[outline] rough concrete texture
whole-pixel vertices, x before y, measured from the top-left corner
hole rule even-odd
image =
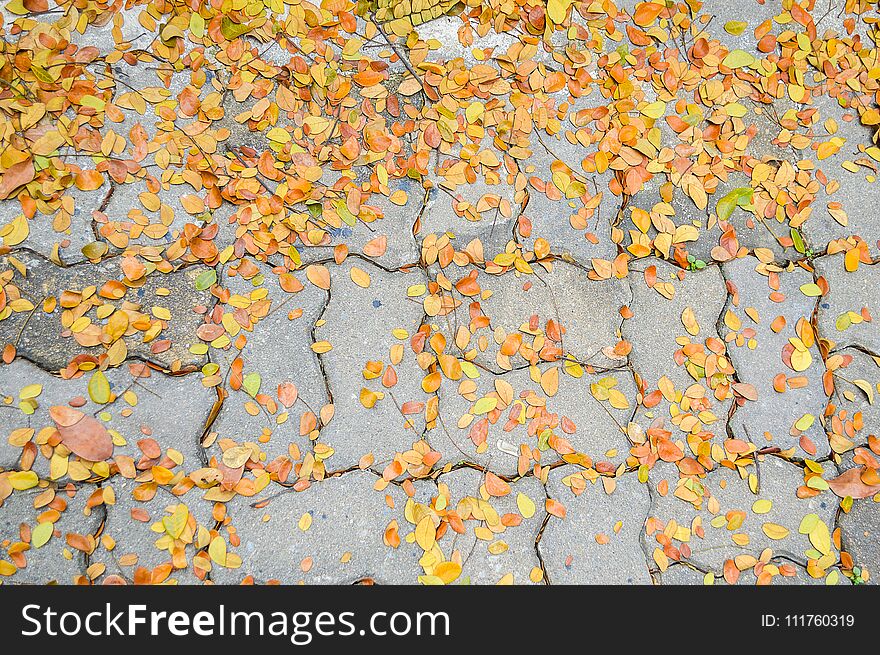
[[[328,304],[313,331],[316,342],[328,342],[333,348],[320,356],[321,366],[335,406],[334,416],[321,433],[321,442],[335,450],[334,464],[338,470],[353,466],[365,455],[372,454],[377,462],[386,463],[398,452],[407,451],[421,436],[425,428],[423,417],[418,414],[404,415],[401,410],[406,402],[426,402],[427,395],[420,386],[423,374],[410,352],[396,365],[391,350],[406,338],[392,334],[395,329],[411,336],[418,327],[423,314],[420,306],[406,297],[407,286],[422,281],[417,274],[393,274],[367,262],[352,257],[344,266],[332,269]],[[397,384],[386,387],[385,367],[381,379],[368,379],[364,372],[369,362],[384,362],[396,372]],[[368,274],[370,287],[362,294],[351,276],[355,269]],[[369,409],[362,401],[364,389],[377,395],[375,405]],[[351,339],[352,334],[359,334],[361,338]]]
[[[213,3],[111,3],[103,11],[0,6],[0,36],[8,55],[0,95],[0,582],[84,584],[738,584],[860,584],[880,581],[880,330],[880,233],[876,216],[878,141],[876,24],[864,2],[755,0],[690,2],[484,3],[479,7],[424,0],[425,14],[377,25],[373,3],[320,3],[320,20],[295,3],[255,5],[231,13]]]
[[[537,436],[543,464],[551,464],[569,450],[588,455],[596,461],[610,461],[616,466],[622,463],[626,452],[625,429],[635,405],[635,388],[629,369],[620,369],[599,374],[585,374],[579,378],[561,374],[557,392],[549,397],[540,384],[541,375],[549,369],[545,367],[537,368],[534,379],[530,368],[497,375],[482,371],[478,380],[464,382],[458,388],[442,389],[439,395],[440,422],[428,435],[431,445],[447,455],[449,462],[468,461],[508,475],[516,475],[520,449],[532,447]],[[499,403],[493,413],[473,413],[482,397],[499,397]],[[477,446],[471,436],[482,421],[488,423],[485,447]],[[621,394],[622,401],[613,406],[603,390],[613,389]],[[570,447],[554,443],[558,451],[551,444],[551,435],[565,440]],[[508,420],[512,413],[517,419],[511,424]],[[466,424],[458,418],[467,416]]]
[[[461,515],[470,514],[481,521],[476,526],[468,525],[467,533],[460,535],[451,530],[439,543],[442,549],[451,540],[450,548],[460,552],[463,562],[461,574],[473,584],[495,584],[510,575],[514,584],[540,584],[543,575],[535,546],[546,514],[541,510],[546,496],[544,488],[535,478],[523,478],[510,486],[510,492],[490,505],[492,511],[485,511],[488,498],[480,471],[464,468],[442,476],[439,482],[448,486],[451,496],[456,501],[456,510]]]
[[[651,509],[651,517],[660,523],[652,526],[647,542],[652,549],[657,545],[654,538],[663,535],[652,530],[667,531],[676,546],[688,545],[689,555],[680,557],[700,570],[721,574],[727,561],[745,556],[737,564],[741,570],[752,568],[765,549],[796,564],[806,565],[810,553],[818,547],[809,534],[801,531],[803,518],[814,514],[825,527],[826,537],[830,526],[834,525],[836,503],[829,492],[807,499],[798,499],[794,492],[803,481],[803,472],[799,467],[775,457],[767,457],[758,462],[756,471],[744,472],[747,477],[743,479],[739,473],[722,467],[701,481],[687,483],[700,497],[694,506],[673,493],[657,498]],[[751,472],[757,477],[757,493],[750,492],[748,476]],[[829,554],[834,552],[829,536],[824,546]],[[659,559],[655,556],[653,566],[657,568]],[[660,562],[669,563],[661,557]]]
[[[247,343],[239,352],[231,343],[211,350],[211,360],[219,365],[222,376],[229,376],[236,356],[242,360],[242,376],[252,376],[255,386],[243,385],[224,399],[220,410],[210,427],[209,434],[216,434],[216,444],[228,439],[236,443],[255,443],[265,453],[268,460],[288,455],[292,445],[304,453],[312,449],[309,433],[302,434],[300,419],[304,413],[318,412],[329,400],[317,353],[312,350],[311,328],[320,317],[327,302],[327,293],[311,285],[305,286],[298,295],[285,292],[267,266],[260,266],[258,275],[247,280],[239,274],[231,276],[227,270],[225,281],[229,288],[243,298],[271,303],[263,316],[243,328],[240,334],[247,338]],[[290,383],[297,389],[296,401],[289,408],[279,399],[279,388]],[[218,448],[211,447],[208,456],[218,454]],[[259,402],[258,397],[268,397],[272,402]],[[266,298],[259,298],[266,291]]]
[[[617,480],[617,487],[610,495],[601,481],[587,483],[580,496],[574,496],[565,485],[565,477],[577,473],[574,467],[563,467],[552,472],[548,484],[548,496],[564,503],[566,510],[565,520],[551,516],[537,549],[544,561],[551,584],[650,584],[650,579],[646,557],[640,542],[650,504],[648,490],[631,474]]]
[[[512,355],[503,354],[501,346],[508,335],[522,333],[525,342],[530,344],[529,333],[536,330],[529,325],[536,316],[538,329],[546,330],[548,321],[555,321],[563,328],[561,348],[565,354],[584,364],[601,368],[613,368],[621,365],[625,358],[610,353],[619,340],[619,331],[622,320],[618,310],[629,301],[629,290],[625,281],[617,279],[605,280],[589,280],[582,268],[559,261],[553,263],[552,271],[537,270],[535,275],[523,276],[477,276],[490,295],[484,299],[462,297],[455,290],[449,294],[461,302],[455,312],[438,317],[434,321],[450,342],[462,327],[470,330],[473,336],[469,344],[475,352],[471,359],[478,365],[496,372],[520,368],[528,363],[519,351]],[[479,314],[489,318],[489,326],[470,329],[474,302],[479,304]]]
[[[835,349],[851,346],[855,346],[874,354],[880,353],[880,332],[872,321],[874,314],[880,312],[880,290],[876,285],[877,275],[876,269],[870,265],[861,265],[856,271],[846,272],[843,254],[819,258],[816,264],[816,273],[827,280],[829,291],[819,302],[817,316],[819,329],[823,337],[833,342]]]
[[[212,579],[221,584],[235,582],[248,574],[258,581],[277,580],[289,584],[303,581],[309,584],[350,584],[369,579],[381,584],[412,583],[420,572],[418,547],[403,540],[397,549],[383,544],[383,530],[392,521],[397,521],[404,534],[407,524],[404,514],[407,495],[392,485],[382,491],[375,491],[374,486],[379,478],[372,473],[357,471],[326,480],[303,492],[286,492],[273,496],[265,506],[253,507],[258,498],[237,500],[229,509],[233,519],[231,526],[241,538],[241,544],[235,551],[243,560],[241,570],[221,569],[213,571]],[[374,529],[377,521],[382,524],[380,530]],[[279,541],[280,533],[286,537]]]
[[[819,392],[824,367],[810,322],[816,303],[816,298],[805,295],[803,287],[813,283],[813,277],[808,271],[798,268],[777,272],[761,267],[757,259],[745,258],[724,265],[725,276],[736,290],[726,308],[722,333],[730,342],[730,357],[741,382],[753,385],[758,394],[756,402],[748,402],[736,410],[731,421],[732,435],[786,449],[795,447],[801,455],[825,455],[828,450],[827,440],[820,426],[827,398]],[[796,389],[787,381],[782,394],[774,388],[774,380],[779,374],[807,381],[804,386]],[[804,364],[799,366],[788,352],[793,348],[791,339],[797,339],[801,349],[805,349]],[[814,443],[805,450],[801,441],[803,436]],[[800,336],[810,337],[806,343]],[[797,427],[802,419],[806,422]]]
[[[56,371],[66,366],[75,355],[82,354],[97,356],[105,352],[110,345],[80,345],[70,327],[63,322],[64,305],[61,297],[64,291],[75,292],[84,300],[93,299],[95,307],[109,303],[118,307],[122,301],[130,304],[125,308],[147,315],[147,320],[164,322],[156,337],[145,343],[143,337],[145,333],[129,327],[123,338],[127,348],[127,356],[152,362],[166,369],[186,370],[199,366],[205,359],[190,352],[189,347],[197,342],[195,331],[202,320],[196,309],[211,304],[210,294],[195,288],[194,281],[205,268],[200,266],[187,267],[165,274],[159,273],[151,275],[132,285],[120,301],[95,296],[105,281],[123,279],[119,258],[111,258],[95,266],[85,263],[66,268],[59,267],[46,259],[27,251],[21,251],[0,260],[0,270],[12,272],[11,283],[18,288],[21,298],[28,300],[33,309],[26,312],[15,312],[0,322],[0,343],[14,345],[21,356],[48,370]],[[83,315],[91,324],[84,329],[96,329],[99,344],[101,329],[107,319],[98,319],[95,308]],[[156,317],[156,307],[168,309],[171,320]],[[46,301],[57,300],[47,312]]]
[[[87,509],[88,498],[96,489],[92,484],[78,487],[38,490],[17,491],[3,501],[0,511],[0,537],[2,558],[15,560],[11,553],[17,551],[23,562],[9,579],[13,584],[72,584],[75,578],[85,573],[87,557],[94,547],[101,520],[100,509]],[[36,529],[42,524],[48,524],[52,527]],[[36,536],[47,531],[47,536]],[[82,538],[72,541],[71,536]]]

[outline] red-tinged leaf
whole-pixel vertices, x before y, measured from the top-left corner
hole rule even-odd
[[[296,402],[298,395],[298,389],[294,384],[288,381],[285,381],[278,385],[278,397],[279,401],[285,408],[289,408]]]
[[[30,159],[11,165],[0,177],[0,199],[5,199],[9,197],[19,188],[27,184],[33,180],[35,176],[35,171],[33,163]]]
[[[855,499],[860,499],[869,497],[880,492],[880,486],[876,486],[866,485],[861,478],[862,468],[854,468],[846,471],[835,479],[828,481],[828,485],[835,494],[842,498],[849,496]]]
[[[86,460],[95,462],[104,461],[113,455],[113,443],[110,434],[102,424],[91,416],[83,415],[80,420],[69,426],[56,424],[62,443],[74,454]]]
[[[546,499],[545,507],[548,513],[559,518],[565,518],[566,514],[566,509],[562,503],[554,499]]]
[[[509,494],[511,490],[509,484],[493,473],[488,471],[486,474],[485,487],[487,492],[490,496],[499,497],[505,496]]]
[[[724,562],[723,571],[725,581],[730,585],[735,585],[739,578],[740,572],[735,563],[732,559],[729,559]]]
[[[49,408],[49,414],[58,427],[69,427],[74,425],[85,417],[84,413],[71,407],[60,405],[62,406],[53,406]]]

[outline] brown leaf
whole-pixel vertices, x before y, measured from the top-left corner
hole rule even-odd
[[[11,196],[14,191],[32,181],[36,175],[32,160],[28,159],[11,166],[5,171],[0,179],[0,199],[5,199]]]
[[[735,393],[751,401],[758,401],[758,394],[757,390],[753,385],[746,383],[734,383],[732,387]]]
[[[278,399],[285,408],[289,408],[295,403],[298,396],[298,391],[296,386],[292,382],[286,381],[278,385]]]
[[[111,436],[101,423],[92,417],[67,407],[61,406],[50,407],[50,414],[55,422],[63,444],[76,455],[86,460],[95,462],[107,460],[113,453],[113,444]],[[79,414],[79,420],[74,420],[75,416]]]
[[[853,468],[845,472],[836,478],[827,482],[829,486],[835,494],[842,498],[850,496],[854,499],[860,499],[868,497],[880,492],[880,486],[870,486],[865,484],[861,479],[861,468]]]
[[[69,427],[80,421],[86,415],[82,412],[67,406],[53,406],[49,408],[49,415],[58,427]]]

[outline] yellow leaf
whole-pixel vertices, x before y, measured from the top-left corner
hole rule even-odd
[[[565,19],[567,11],[572,1],[573,0],[549,0],[547,4],[547,16],[554,24],[561,24]]]
[[[629,406],[629,402],[623,393],[616,389],[609,389],[609,404],[616,409],[627,409]]]
[[[37,486],[38,482],[38,477],[36,473],[32,471],[19,471],[8,474],[7,479],[14,489],[19,490],[26,490]]]
[[[367,272],[357,267],[352,267],[350,271],[350,276],[353,282],[358,286],[362,288],[369,288],[371,281],[371,277]]]
[[[700,327],[696,319],[695,313],[691,307],[687,307],[682,311],[681,320],[684,326],[690,335],[694,336],[698,335],[700,331]]]
[[[800,372],[807,370],[812,363],[812,356],[808,350],[803,350],[795,349],[791,355],[791,359],[792,367],[795,371]]]
[[[434,547],[436,536],[436,532],[431,515],[425,515],[418,523],[415,530],[415,538],[418,545],[426,552],[430,551]]]
[[[831,553],[831,540],[829,530],[826,524],[820,520],[818,520],[815,526],[809,534],[810,541],[815,548],[824,555]]]
[[[450,561],[443,562],[434,567],[433,575],[440,579],[445,584],[449,584],[455,580],[460,576],[462,569],[460,564]]]
[[[31,546],[34,548],[40,548],[48,542],[52,536],[54,529],[54,524],[47,521],[40,524],[33,529],[31,537]]]
[[[747,22],[731,20],[724,24],[724,30],[730,34],[735,36],[739,36],[748,26]]]
[[[808,283],[801,285],[800,290],[805,296],[812,297],[817,297],[822,295],[821,288],[817,284],[813,283]]]
[[[189,515],[188,507],[182,504],[178,504],[171,516],[164,516],[162,522],[166,533],[175,539],[179,538],[185,529]]]
[[[535,515],[536,506],[530,497],[520,492],[517,496],[516,501],[519,511],[523,518],[528,519]]]
[[[109,382],[102,371],[98,370],[91,376],[88,385],[88,392],[92,400],[99,404],[105,404],[109,402],[111,398],[111,391]]]
[[[359,399],[361,403],[365,408],[370,409],[374,407],[377,402],[380,398],[379,394],[370,390],[366,388],[362,388],[359,395]]]
[[[728,54],[722,61],[723,65],[729,68],[734,69],[745,67],[754,64],[756,60],[754,56],[740,49],[736,49],[728,53]]]
[[[222,566],[225,566],[227,557],[227,548],[225,540],[221,536],[216,536],[211,540],[208,550],[210,558],[216,563]]]
[[[666,103],[662,101],[655,101],[642,108],[641,113],[646,116],[653,119],[657,119],[661,117],[665,111],[666,107]]]
[[[21,389],[19,394],[19,398],[23,400],[36,398],[41,394],[42,390],[42,384],[30,384]]]
[[[764,523],[762,526],[762,530],[767,537],[774,540],[781,540],[788,536],[789,530],[780,525],[772,523]]]

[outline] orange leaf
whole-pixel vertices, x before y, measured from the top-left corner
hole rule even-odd
[[[664,7],[660,4],[651,2],[646,2],[639,5],[633,15],[633,21],[638,25],[642,27],[648,27],[655,21]]]
[[[485,487],[487,492],[490,496],[500,497],[508,495],[511,490],[507,482],[506,482],[492,472],[487,472],[486,475]]]
[[[554,499],[546,499],[545,507],[548,513],[559,518],[565,518],[566,514],[566,509],[562,503]]]
[[[10,166],[0,178],[0,199],[6,199],[18,188],[27,184],[33,180],[35,176],[35,170],[31,160],[29,159]]]
[[[82,191],[88,191],[95,190],[102,186],[104,182],[104,178],[102,174],[95,170],[85,170],[76,175],[74,182],[77,188]]]

